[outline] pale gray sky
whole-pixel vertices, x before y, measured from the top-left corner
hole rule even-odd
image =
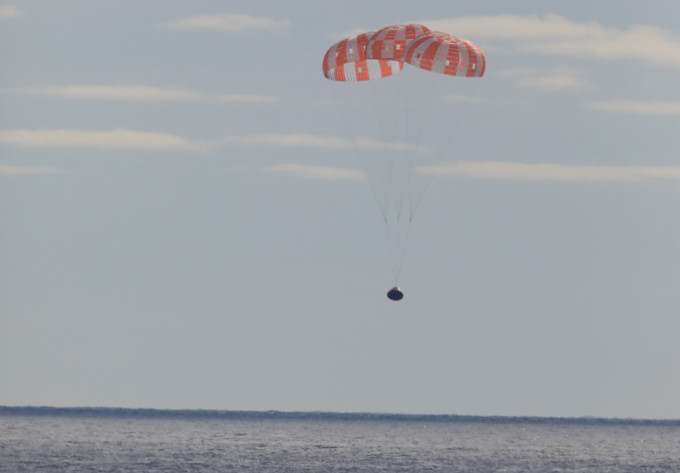
[[[663,1],[341,1],[132,1],[39,0],[0,3],[0,405],[102,406],[250,410],[307,410],[512,415],[680,418],[680,290],[680,29],[680,3]],[[325,50],[344,36],[410,21],[472,40],[486,52],[487,64],[457,135],[413,222],[400,283],[407,297],[399,304],[386,300],[392,278],[383,219],[338,115],[338,104],[320,70]],[[441,110],[456,110],[464,100],[454,93],[442,97]]]

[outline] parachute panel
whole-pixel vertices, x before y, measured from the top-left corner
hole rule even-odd
[[[368,32],[352,37],[344,39],[331,46],[324,56],[323,65],[324,76],[330,70],[348,63],[366,60],[366,45],[369,39],[374,33]]]
[[[417,24],[411,24],[407,25],[394,25],[383,28],[374,33],[369,40],[366,46],[366,57],[369,59],[388,59],[402,61],[406,50],[409,44],[417,37],[430,31],[427,27]]]
[[[485,70],[485,57],[480,48],[471,42],[445,33],[431,32],[422,35],[413,40],[408,47],[404,56],[404,61],[421,69],[447,75],[463,77],[482,77]]]
[[[333,81],[351,82],[366,81],[388,77],[402,70],[404,64],[398,61],[378,60],[365,60],[352,62],[341,65],[329,70],[324,73],[325,77]]]
[[[398,61],[366,59],[366,45],[374,33],[370,32],[341,40],[329,48],[324,57],[322,68],[325,77],[331,80],[345,82],[359,82],[388,77],[400,71],[403,67],[403,63]]]

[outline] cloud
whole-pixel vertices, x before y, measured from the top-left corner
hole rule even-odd
[[[585,106],[593,110],[608,112],[636,114],[657,115],[680,115],[680,103],[665,101],[645,101],[623,100],[618,101],[596,102],[588,104]]]
[[[262,30],[274,33],[286,33],[292,24],[287,20],[278,21],[265,17],[253,17],[249,15],[239,14],[218,14],[216,15],[201,15],[164,23],[158,26],[174,30],[200,29],[234,33],[246,30]]]
[[[162,133],[133,131],[125,129],[116,129],[112,131],[52,130],[0,130],[0,143],[23,146],[42,147],[115,149],[131,149],[151,151],[174,150],[205,152],[217,147],[231,146],[312,148],[332,150],[340,150],[353,148],[374,150],[387,149],[403,149],[409,145],[398,142],[392,144],[366,138],[358,138],[352,142],[334,136],[301,134],[279,134],[233,135],[208,142],[196,142],[178,136]],[[430,151],[421,147],[417,150],[424,153]]]
[[[0,19],[11,18],[15,18],[24,16],[24,13],[16,7],[8,5],[0,5]]]
[[[636,59],[659,65],[680,67],[680,37],[672,31],[647,25],[634,25],[627,29],[604,26],[596,22],[573,22],[556,14],[548,14],[543,16],[533,15],[527,16],[509,15],[487,16],[471,16],[420,22],[431,28],[466,38],[474,42],[481,40],[512,42],[514,47],[524,52],[537,52],[554,55],[612,60],[619,59]]]
[[[590,83],[582,77],[582,72],[568,67],[556,67],[548,74],[542,73],[534,69],[528,68],[512,68],[499,71],[498,75],[505,77],[515,77],[514,85],[522,87],[544,90],[581,90]]]
[[[479,97],[471,97],[463,95],[449,94],[451,95],[446,95],[442,98],[445,102],[464,103],[469,103],[488,104],[493,102],[487,98]]]
[[[344,105],[345,103],[344,101],[337,99],[327,98],[325,99],[321,99],[312,101],[311,104],[315,106],[333,106],[335,107]]]
[[[529,164],[506,162],[462,162],[453,164],[417,168],[416,171],[425,174],[431,174],[434,170],[439,176],[464,178],[530,181],[551,181],[609,183],[638,183],[653,179],[667,179],[680,181],[680,166],[660,167],[625,166],[574,166],[554,164]],[[321,179],[338,179],[365,180],[365,175],[360,169],[326,167],[295,164],[281,164],[263,168],[267,172],[286,173],[298,178]]]
[[[597,182],[640,182],[651,179],[667,179],[680,180],[680,166],[660,167],[618,166],[574,166],[554,164],[529,164],[506,162],[461,162],[433,167],[420,168],[418,172],[429,173],[436,171],[439,176],[485,179],[537,181],[574,181]]]
[[[269,172],[286,173],[298,178],[313,179],[338,180],[365,180],[365,176],[363,172],[357,169],[349,168],[339,168],[314,166],[295,164],[281,164],[264,168],[264,171]]]
[[[208,150],[204,144],[193,142],[184,138],[168,134],[151,132],[141,132],[122,129],[116,129],[112,131],[99,132],[76,130],[0,130],[0,143],[23,146],[40,147],[73,148],[118,149],[128,149],[148,151],[159,151],[178,150],[199,152]]]
[[[223,95],[219,97],[220,101],[227,104],[268,104],[280,101],[278,97],[267,96],[253,95],[241,95],[237,94],[235,95]]]
[[[229,136],[215,143],[218,145],[223,145],[236,144],[248,146],[291,147],[300,147],[330,149],[346,149],[354,147],[361,149],[402,149],[408,145],[398,142],[393,144],[360,137],[353,141],[348,141],[334,136],[301,134],[297,134],[268,134],[233,136]]]
[[[621,31],[614,28],[605,28],[595,22],[583,23],[572,22],[565,18],[555,14],[522,16],[505,14],[494,16],[469,16],[420,22],[431,28],[458,36],[498,40],[533,40],[599,36],[606,35],[608,31]]]
[[[357,27],[345,32],[332,34],[327,37],[332,40],[339,41],[343,39],[351,37],[370,32],[374,32],[377,30],[370,30],[365,28]]]
[[[73,85],[53,86],[32,87],[13,90],[16,92],[47,97],[79,99],[86,100],[121,101],[152,102],[199,101],[209,99],[206,94],[183,88],[171,87],[155,87],[136,85],[132,86]],[[258,95],[233,94],[216,97],[219,101],[228,104],[269,104],[281,101],[278,97]]]
[[[163,102],[195,100],[204,100],[205,95],[188,89],[176,88],[166,88],[143,86],[111,86],[89,85],[67,85],[65,86],[56,86],[34,87],[19,90],[23,93],[48,97],[116,101]]]
[[[519,86],[544,90],[579,90],[587,86],[588,82],[585,80],[574,76],[566,75],[544,75],[546,76],[534,77],[529,77],[518,79],[514,84]]]
[[[0,175],[18,175],[41,174],[51,174],[58,173],[63,172],[56,168],[44,166],[21,167],[6,165],[0,165]]]
[[[331,136],[300,134],[258,134],[260,135],[228,136],[218,142],[223,145],[236,144],[251,146],[295,147],[306,147],[332,149],[342,149],[350,147],[351,143],[339,138]]]

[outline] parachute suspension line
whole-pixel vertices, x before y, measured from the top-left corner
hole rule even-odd
[[[327,81],[327,85],[336,102],[340,117],[342,119],[346,134],[351,144],[352,148],[360,163],[363,169],[384,220],[387,222],[387,208],[383,209],[378,191],[374,183],[370,178],[369,171],[365,158],[359,149],[358,145],[353,138],[354,134],[348,118],[343,107],[342,101],[340,97],[333,88],[333,84],[331,81]]]
[[[474,94],[478,85],[479,81],[470,78],[466,78],[470,84],[468,93],[465,95],[468,99],[463,102],[462,109],[460,113],[460,117],[457,124],[455,122],[452,132],[448,137],[446,142],[442,150],[439,162],[440,164],[443,159],[443,156],[459,130],[460,124],[465,116],[471,102],[471,98]]]
[[[482,77],[485,71],[486,61],[483,52],[472,42],[443,33],[432,31],[421,25],[391,25],[378,31],[358,35],[339,41],[326,52],[323,63],[324,77],[337,82],[356,82],[347,88],[350,95],[338,101],[339,112],[349,136],[349,141],[363,168],[384,219],[394,282],[397,287],[405,257],[412,221],[424,195],[439,167],[455,134],[458,121],[444,118],[443,114],[464,112],[470,102],[464,97],[449,94],[444,102],[463,100],[463,104],[437,104],[434,90],[437,76]],[[406,37],[414,36],[404,51],[392,52],[377,43],[387,37],[385,31],[404,31]],[[450,64],[449,53],[457,50],[459,58]],[[408,56],[408,67],[394,81],[393,76],[404,68]],[[409,209],[409,219],[401,218],[407,204]],[[428,60],[420,54],[414,55],[416,50],[428,52]],[[428,74],[432,79],[421,82],[420,74]],[[355,114],[357,104],[369,109]],[[442,129],[446,130],[440,141],[436,136]],[[333,95],[341,95],[330,86]],[[469,79],[462,79],[465,85],[470,84]],[[458,85],[450,84],[455,89]]]
[[[380,114],[377,95],[376,86],[372,81],[368,81],[368,84],[371,90],[371,94],[373,101],[375,116],[375,122],[378,129],[378,135],[383,143],[387,141],[384,121]],[[393,157],[391,160],[388,149],[383,146],[383,154],[388,174],[387,206],[384,215],[385,221],[387,222],[389,211],[389,202],[393,167]]]
[[[397,286],[398,279],[399,275],[399,264],[398,266],[399,258],[399,240],[400,220],[399,215],[397,215],[396,224],[396,241],[395,264],[395,286]]]
[[[409,197],[409,224],[413,218],[414,211],[411,211],[412,204],[411,201],[411,185],[412,175],[416,159],[421,150],[420,149],[423,130],[425,122],[430,112],[432,100],[433,92],[437,83],[437,77],[441,74],[429,74],[430,77],[425,100],[425,107],[421,114],[417,127],[417,131],[413,151],[407,153],[408,158],[407,167],[407,193]]]
[[[395,77],[384,78],[380,84],[376,81],[368,81],[370,87],[375,113],[375,119],[374,124],[376,125],[381,142],[388,182],[387,191],[387,213],[389,213],[389,199],[395,199],[393,188],[396,160],[394,144],[396,140],[400,117],[399,110],[388,107],[398,102],[394,102],[394,88],[396,88],[396,97],[399,97],[402,89],[403,79],[403,74],[399,74]],[[393,86],[385,88],[386,83]],[[398,210],[396,215],[399,216]]]
[[[412,221],[423,197],[431,184],[432,180],[439,171],[445,155],[451,143],[456,136],[460,126],[460,124],[465,116],[471,102],[471,98],[474,94],[478,85],[478,81],[471,78],[463,78],[462,80],[469,80],[470,85],[468,90],[464,97],[468,100],[464,100],[460,111],[458,120],[453,124],[453,128],[440,151],[438,151],[438,157],[433,166],[435,170],[426,177],[424,187],[420,199],[413,203],[413,207],[410,210],[410,217],[409,222]],[[409,201],[409,205],[411,206],[412,201]]]
[[[396,146],[397,133],[399,129],[401,113],[396,113],[402,111],[400,110],[398,111],[393,111],[395,117],[395,121],[393,125],[393,139],[389,142]],[[400,74],[396,76],[397,84],[397,92],[396,96],[400,104],[401,100],[403,91],[405,89],[404,84],[404,74]],[[392,162],[391,166],[392,170],[394,169],[397,155],[397,149],[395,146],[392,150]],[[390,174],[390,189],[392,189],[392,183],[393,171]],[[400,216],[400,212],[397,212],[397,222]],[[395,211],[396,209],[396,197],[392,196],[393,199],[395,199]]]
[[[387,199],[385,220],[393,279],[395,287],[398,282],[400,270],[399,266],[400,254],[402,250],[402,244],[400,240],[401,200],[399,189],[401,177],[397,153],[395,146],[401,118],[401,108],[399,99],[404,88],[403,73],[393,77],[387,78],[378,83],[377,81],[369,82],[375,114],[375,119],[374,123],[381,141],[382,154],[384,158],[384,168],[386,172],[387,188],[386,195]],[[396,219],[393,220],[390,207],[394,207]]]
[[[408,239],[410,233],[411,223],[410,218],[406,230],[406,235],[404,241],[403,249],[397,265],[396,277],[395,282],[395,286],[398,286],[398,280],[400,276],[404,258],[406,251]]]
[[[385,222],[386,234],[388,242],[388,247],[390,259],[390,263],[394,281],[394,285],[397,286],[397,282],[398,278],[396,270],[396,261],[393,255],[391,242],[390,235],[389,226],[387,220]]]

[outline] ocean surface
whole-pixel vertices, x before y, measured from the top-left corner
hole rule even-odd
[[[239,471],[262,472],[426,472],[680,472],[680,421],[650,421],[582,418],[576,419],[354,414],[209,411],[176,411],[94,408],[79,409],[0,407],[0,472],[224,472]]]

